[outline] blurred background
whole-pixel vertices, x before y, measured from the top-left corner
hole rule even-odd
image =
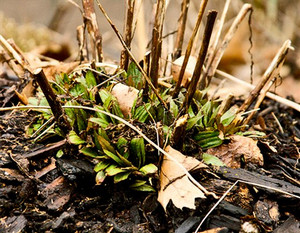
[[[295,50],[289,52],[288,58],[282,70],[281,75],[283,79],[282,85],[273,90],[283,96],[292,95],[300,102],[300,52],[299,48],[300,42],[300,0],[254,0],[250,1],[232,0],[230,6],[223,32],[223,37],[244,3],[249,3],[253,5],[254,10],[251,21],[253,47],[251,51],[254,63],[254,77],[259,78],[263,73],[284,41],[290,39]],[[76,59],[78,48],[76,37],[76,27],[82,24],[82,16],[80,11],[77,7],[66,0],[0,0],[0,34],[7,38],[13,38],[23,51],[27,52],[38,49],[51,43],[56,43],[68,49],[68,53],[61,59]],[[219,68],[241,79],[250,81],[250,55],[248,51],[250,47],[250,29],[247,17],[245,18],[225,53]],[[151,31],[155,10],[153,6],[156,0],[135,0],[142,3],[136,10],[138,11],[136,30],[132,44],[132,50],[137,59],[142,59],[151,40]],[[103,45],[104,59],[111,62],[118,63],[122,46],[95,3],[95,10],[100,31],[103,37]],[[177,23],[180,13],[181,0],[171,0],[167,2],[166,18],[163,32],[165,36],[163,47],[163,58],[173,52],[173,47],[176,35]],[[126,5],[127,0],[101,0],[101,3],[117,28],[123,33]],[[191,0],[188,17],[184,43],[184,50],[196,20],[201,0]],[[215,0],[210,0],[205,11],[216,9],[221,14],[225,1]],[[194,51],[196,55],[201,42],[202,31],[204,27],[202,24]],[[74,0],[78,5],[82,7],[80,0]]]

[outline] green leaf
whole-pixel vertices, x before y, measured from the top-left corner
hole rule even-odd
[[[93,158],[100,158],[103,156],[99,156],[99,155],[95,149],[90,147],[84,147],[78,151],[85,155]]]
[[[174,117],[176,117],[178,114],[178,110],[179,112],[178,107],[172,98],[170,101],[170,110]]]
[[[80,96],[85,99],[88,99],[88,93],[87,89],[84,85],[80,83],[76,83],[71,89],[69,89],[70,94],[75,97],[79,97]]]
[[[99,93],[101,100],[103,103],[104,108],[108,109],[110,104],[112,100],[112,94],[106,90],[105,89],[101,89],[99,92]]]
[[[62,157],[64,153],[63,150],[60,149],[56,154],[57,159],[58,158],[61,158]]]
[[[124,116],[120,108],[118,101],[113,97],[112,113],[115,115],[120,116],[118,117],[124,118]]]
[[[116,153],[114,148],[110,143],[109,141],[108,141],[103,137],[99,135],[97,135],[97,139],[103,150],[105,150],[110,151],[110,152],[115,154]]]
[[[147,184],[146,185],[146,181],[140,180],[136,180],[135,183],[134,183],[131,185],[129,187],[134,190],[139,191],[154,192],[155,192],[155,189],[151,186]]]
[[[133,62],[131,62],[128,68],[127,73],[128,80],[128,84],[135,87],[135,88],[140,89],[143,87],[143,78],[142,74],[139,70],[135,63]]]
[[[109,121],[108,123],[105,119],[101,118],[98,118],[92,117],[88,119],[90,120],[88,121],[95,123],[99,125],[103,128],[106,129],[104,128],[108,127],[109,123]]]
[[[231,109],[230,109],[227,111],[222,115],[220,120],[221,122],[224,126],[228,126],[234,119],[236,115],[235,113],[236,112]]]
[[[72,144],[78,145],[86,143],[86,141],[82,139],[77,135],[75,131],[70,131],[68,135],[68,139],[71,144]]]
[[[151,107],[151,104],[149,103],[147,103],[143,106],[139,106],[135,111],[134,119],[138,120],[139,121],[144,123],[147,119],[149,115],[149,111]]]
[[[107,168],[110,164],[110,163],[106,161],[102,161],[100,162],[94,167],[94,171],[97,172],[101,171]]]
[[[211,101],[207,101],[202,107],[201,110],[203,114],[204,117],[203,120],[204,127],[207,127],[208,126],[208,122],[211,114],[212,106],[212,105]]]
[[[213,155],[205,153],[203,153],[202,158],[204,162],[204,163],[209,164],[216,166],[226,166],[220,159]]]
[[[106,174],[109,176],[113,176],[117,174],[125,172],[124,171],[124,170],[118,167],[116,167],[118,166],[114,164],[109,166],[105,169]]]
[[[199,111],[197,115],[188,119],[187,122],[186,130],[189,130],[190,129],[198,123],[203,117],[203,116],[200,111]]]
[[[131,141],[131,145],[130,143],[132,153],[138,158],[138,165],[139,169],[143,164],[144,166],[145,160],[145,150],[144,139],[142,138],[133,138]]]
[[[122,166],[123,164],[124,166],[124,163],[118,156],[113,153],[109,151],[104,149],[104,153],[112,159],[117,163]]]
[[[139,169],[139,171],[145,174],[145,175],[152,174],[156,173],[158,170],[158,168],[153,164],[148,164]]]
[[[88,70],[85,77],[86,79],[86,83],[89,89],[90,88],[95,87],[97,84],[95,77],[92,71]]]
[[[197,135],[194,136],[194,138],[197,142],[198,141],[205,139],[214,137],[219,136],[219,131],[200,131],[202,132],[198,132]]]
[[[106,175],[104,171],[99,171],[96,175],[95,182],[96,180],[96,185],[101,185],[104,181],[106,177]]]
[[[218,136],[209,138],[207,138],[196,142],[204,149],[206,149],[216,147],[222,144],[223,142],[222,138],[221,140]]]
[[[124,137],[120,137],[120,139],[119,137],[116,145],[118,150],[121,154],[125,155],[123,156],[127,158],[129,157],[127,156],[125,156],[126,148],[128,147],[128,142]]]
[[[125,180],[128,179],[128,178],[131,173],[132,172],[121,172],[123,173],[116,174],[114,177],[114,183],[117,183]]]

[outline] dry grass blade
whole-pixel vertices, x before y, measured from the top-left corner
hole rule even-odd
[[[119,39],[123,47],[125,48],[132,60],[136,65],[143,75],[145,79],[148,84],[153,90],[153,91],[165,108],[166,109],[168,109],[168,107],[164,100],[161,97],[157,90],[154,86],[150,79],[147,75],[143,68],[140,66],[138,62],[133,55],[130,50],[127,46],[122,36],[119,32],[116,27],[111,20],[102,6],[99,0],[96,0],[99,8],[111,26]]]
[[[151,57],[151,61],[150,76],[152,80],[152,82],[155,88],[159,87],[158,86],[158,79],[159,65],[162,47],[162,36],[163,24],[165,16],[165,0],[158,0],[157,2],[157,6],[155,18],[152,35],[152,40]]]
[[[186,26],[186,23],[188,12],[190,1],[191,0],[183,0],[181,6],[181,14],[179,19],[178,26],[177,35],[175,43],[174,50],[173,60],[174,60],[181,56],[182,48],[184,37],[185,30]]]
[[[82,0],[82,4],[84,9],[84,13],[83,15],[85,24],[92,41],[92,49],[93,57],[96,61],[97,62],[102,62],[103,58],[102,49],[102,37],[99,31],[98,24],[97,26],[96,16],[94,8],[94,0]]]
[[[181,68],[177,83],[173,94],[173,98],[176,98],[178,95],[181,87],[181,83],[183,79],[184,74],[193,46],[194,41],[199,28],[208,0],[202,0],[201,3],[199,11],[197,18],[196,24],[192,32],[192,34],[189,40],[186,50],[183,63]]]

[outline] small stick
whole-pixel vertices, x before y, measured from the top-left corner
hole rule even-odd
[[[168,106],[159,94],[157,90],[154,86],[150,79],[147,75],[143,68],[139,65],[139,63],[135,58],[127,46],[122,36],[117,29],[115,25],[114,25],[109,17],[102,6],[99,0],[96,0],[99,8],[100,9],[107,20],[116,34],[121,43],[128,53],[132,60],[136,65],[145,78],[145,79],[150,87],[154,90],[153,91],[163,105],[164,105],[165,109],[168,109]]]
[[[280,133],[283,134],[284,134],[284,132],[283,128],[280,123],[278,119],[274,113],[273,111],[271,114],[277,124],[279,128]]]
[[[159,87],[158,86],[158,80],[159,64],[161,55],[162,43],[162,37],[163,23],[165,16],[165,0],[158,0],[157,2],[157,6],[154,24],[152,34],[152,40],[151,57],[150,76],[152,80],[152,82],[155,88]]]
[[[125,37],[125,42],[129,49],[131,49],[132,34],[133,24],[133,20],[135,4],[135,0],[127,0],[127,5],[128,9],[127,10],[127,14],[125,24],[125,32],[124,39]],[[120,64],[120,68],[124,70],[127,70],[128,68],[129,60],[129,56],[126,50],[127,49],[123,49],[121,53]]]
[[[174,50],[173,60],[174,60],[181,56],[182,48],[184,37],[185,30],[186,26],[187,17],[190,1],[191,0],[183,0],[181,4],[181,12],[178,24],[177,35],[175,43]]]
[[[291,40],[286,40],[272,61],[268,68],[263,75],[263,76],[260,81],[254,89],[250,93],[249,97],[247,98],[239,109],[239,112],[245,112],[257,97],[259,94],[261,90],[269,81],[274,75],[274,73],[277,69],[284,61],[288,52],[288,51],[291,46]]]
[[[32,72],[35,79],[38,83],[42,90],[50,106],[55,119],[58,125],[65,134],[66,134],[70,131],[71,127],[66,117],[65,117],[63,109],[61,105],[51,87],[41,67]]]
[[[186,112],[190,104],[196,90],[197,86],[201,73],[209,44],[214,24],[215,20],[217,16],[217,12],[215,11],[210,11],[207,17],[207,21],[206,25],[202,42],[201,49],[200,49],[197,61],[191,81],[188,88],[187,95],[183,103],[182,108],[186,108],[185,109]]]
[[[233,37],[237,30],[240,24],[245,17],[248,12],[253,10],[251,4],[244,4],[242,8],[232,24],[230,28],[226,34],[222,43],[220,47],[216,53],[214,58],[211,63],[207,69],[206,73],[204,73],[199,84],[199,89],[202,90],[207,87],[210,83],[211,80],[214,75],[224,53],[229,43]]]
[[[102,62],[103,58],[102,49],[102,37],[99,31],[98,24],[97,26],[96,16],[94,8],[94,0],[82,0],[82,4],[84,9],[84,13],[83,15],[84,19],[84,23],[86,26],[92,42],[93,53],[93,57],[96,61],[97,62]]]
[[[194,41],[195,38],[197,33],[200,26],[201,21],[204,13],[205,8],[207,4],[208,0],[202,0],[197,18],[196,24],[192,32],[192,34],[189,40],[186,50],[183,63],[179,74],[178,80],[176,84],[175,89],[173,94],[173,98],[177,98],[178,95],[181,87],[181,84],[184,74],[192,49]]]
[[[299,112],[300,112],[300,105],[297,103],[282,97],[277,95],[270,92],[267,92],[266,95],[267,97],[280,103],[294,109]],[[254,89],[255,87],[255,86],[251,84],[237,78],[229,74],[219,70],[217,70],[216,73],[228,79],[246,87],[250,89]]]

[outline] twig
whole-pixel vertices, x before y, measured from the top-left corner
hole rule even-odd
[[[71,128],[71,127],[65,115],[61,105],[51,87],[42,69],[38,67],[33,73],[33,75],[35,79],[38,83],[42,90],[50,106],[55,119],[58,125],[65,134],[67,134]]]
[[[207,87],[210,83],[211,79],[216,71],[217,68],[226,49],[229,43],[233,37],[243,19],[244,19],[247,13],[252,10],[252,8],[251,4],[244,4],[242,8],[229,29],[224,38],[220,47],[216,53],[213,60],[212,59],[211,64],[206,65],[208,66],[207,70],[203,75],[199,84],[199,89],[201,90]]]
[[[157,5],[155,19],[152,34],[152,40],[151,55],[151,59],[150,76],[152,80],[152,82],[155,88],[159,87],[158,86],[158,79],[159,65],[161,53],[162,45],[162,37],[163,23],[165,16],[165,0],[157,0]]]
[[[127,0],[127,5],[128,9],[127,10],[127,14],[125,24],[125,35],[124,33],[125,42],[128,48],[131,49],[130,47],[132,39],[133,20],[135,5],[135,0]],[[129,56],[125,48],[121,53],[120,64],[120,68],[124,70],[127,70],[129,62]]]
[[[195,38],[199,28],[208,0],[202,0],[197,18],[196,24],[192,32],[192,34],[189,40],[186,50],[183,63],[179,74],[178,80],[176,84],[175,89],[173,94],[173,98],[177,98],[178,95],[181,87],[181,84],[184,74],[192,49],[194,41]]]
[[[217,199],[217,196],[212,192],[208,191],[188,172],[186,168],[173,157],[152,141],[142,132],[136,127],[127,121],[122,118],[110,113],[99,109],[83,106],[61,106],[64,108],[83,109],[85,110],[98,112],[104,114],[117,120],[121,122],[132,129],[136,132],[142,137],[150,144],[156,149],[163,154],[169,159],[173,161],[185,174],[195,186],[205,193],[205,195],[210,195]],[[14,107],[10,107],[0,108],[0,111],[8,111],[16,109],[50,109],[50,107],[48,106],[16,106]]]
[[[187,95],[183,103],[182,108],[183,109],[187,110],[190,104],[196,90],[198,82],[200,78],[201,73],[204,62],[207,52],[214,24],[217,15],[217,11],[210,11],[208,14],[207,19],[207,23],[205,29],[201,47],[195,67],[192,77],[191,82],[188,88]]]
[[[269,81],[274,75],[274,73],[278,68],[284,61],[288,52],[288,51],[291,46],[291,40],[286,40],[272,61],[268,68],[263,75],[263,76],[260,81],[256,86],[251,92],[248,98],[247,98],[239,109],[239,112],[245,112],[257,97],[259,94],[261,90]]]
[[[97,26],[96,16],[94,8],[94,0],[82,0],[82,3],[84,11],[83,18],[84,16],[84,24],[85,24],[91,39],[92,45],[92,49],[93,57],[96,61],[97,62],[102,62],[103,58],[102,49],[102,37],[99,31],[98,24]]]
[[[274,113],[273,111],[271,114],[277,124],[279,128],[280,133],[283,134],[284,134],[284,132],[283,128],[280,123],[278,119]]]
[[[183,43],[187,17],[190,1],[191,0],[183,0],[181,6],[181,12],[178,24],[177,35],[175,43],[174,50],[173,60],[174,60],[181,56],[182,48]]]
[[[292,101],[267,91],[266,96],[269,98],[287,106],[294,109],[299,112],[300,112],[300,105]],[[229,74],[219,70],[218,70],[215,72],[221,76],[226,78],[250,89],[254,89],[255,87],[255,86],[251,84],[237,78]]]
[[[116,27],[111,20],[105,11],[101,4],[99,0],[96,0],[99,8],[100,9],[107,20],[116,34],[121,43],[128,53],[132,60],[136,65],[143,75],[148,84],[153,90],[153,91],[163,105],[164,105],[165,109],[168,109],[168,107],[164,100],[162,99],[157,90],[154,86],[150,79],[147,75],[146,73],[143,69],[139,64],[139,63],[135,58],[127,46],[122,36],[119,32]]]

